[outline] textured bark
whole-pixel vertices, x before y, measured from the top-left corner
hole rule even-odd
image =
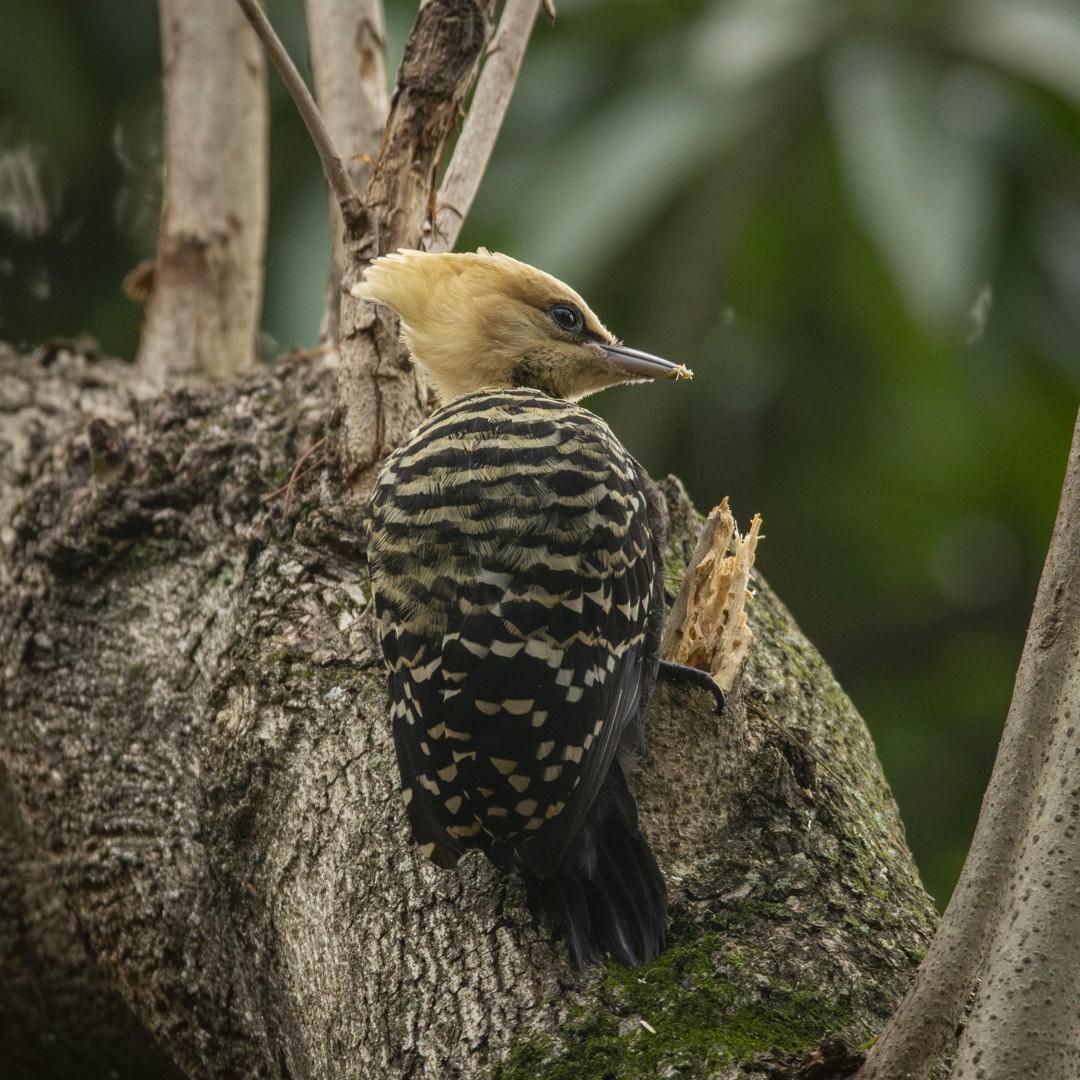
[[[4,658],[2,748],[13,803],[52,905],[65,909],[102,978],[99,997],[122,995],[132,1014],[189,1077],[552,1076],[584,1076],[739,1075],[738,1065],[771,1048],[809,1048],[829,1029],[860,1041],[880,1027],[905,987],[934,922],[861,719],[777,599],[762,582],[747,606],[755,649],[721,719],[700,691],[661,688],[649,718],[647,755],[635,780],[645,829],[669,878],[674,919],[671,951],[649,968],[572,970],[562,947],[531,919],[518,886],[473,854],[454,872],[438,872],[410,845],[385,707],[385,681],[376,655],[365,566],[366,508],[350,491],[333,454],[296,486],[285,521],[280,500],[263,501],[323,430],[335,379],[330,360],[296,361],[218,389],[190,390],[137,405],[105,388],[123,373],[72,359],[0,370],[16,399],[4,423],[18,433],[0,476],[23,492],[4,531],[0,653]],[[676,481],[666,481],[673,582],[689,557],[700,524]],[[4,869],[7,892],[26,887],[19,862]],[[91,389],[66,390],[74,365]]]
[[[347,229],[345,240],[347,262],[343,272],[340,320],[341,366],[337,402],[341,422],[337,432],[338,451],[350,480],[359,493],[371,489],[377,464],[421,418],[428,397],[397,338],[397,319],[352,297],[349,292],[369,258],[403,247],[418,248],[425,223],[433,214],[436,179],[449,138],[454,131],[490,32],[495,0],[429,0],[419,12],[405,47],[378,160],[363,198],[369,217]]]
[[[385,27],[381,0],[305,0],[310,50],[310,57],[319,109],[356,190],[361,191],[366,187],[380,144],[389,106],[385,45]],[[331,242],[331,258],[321,339],[331,342],[337,341],[342,271],[346,261],[344,222],[336,196],[330,191],[328,201]]]
[[[142,375],[157,387],[194,374],[222,379],[254,363],[262,295],[267,202],[268,125],[264,63],[261,47],[236,4],[213,0],[159,0],[165,89],[165,183],[162,216],[151,291],[138,359]]]
[[[4,766],[0,765],[0,1038],[5,1076],[57,1080],[70,1077],[88,1080],[148,1077],[178,1080],[182,1075],[131,1012],[107,965],[99,961],[73,919],[48,855],[36,844],[17,803]]]
[[[1076,974],[1080,964],[1080,854],[1076,843],[1080,817],[1080,748],[1077,725],[1080,718],[1080,421],[1078,417],[1056,524],[1019,673],[1009,725],[1024,728],[1034,753],[1030,773],[1017,772],[1017,757],[1004,757],[1019,735],[1007,731],[995,774],[1002,768],[1013,786],[1030,793],[1031,807],[1016,855],[1009,868],[1003,916],[991,925],[994,932],[971,1018],[960,1044],[953,1075],[958,1078],[983,1076],[988,1062],[999,1080],[1019,1080],[1036,1075],[1042,1080],[1065,1080],[1080,1074],[1080,989]],[[1000,835],[978,835],[977,845],[1002,844]]]

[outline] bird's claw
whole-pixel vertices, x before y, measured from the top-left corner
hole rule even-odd
[[[664,660],[660,660],[658,669],[657,678],[676,685],[693,686],[705,690],[714,696],[716,704],[716,715],[722,715],[726,702],[726,697],[724,691],[707,672],[691,666]]]

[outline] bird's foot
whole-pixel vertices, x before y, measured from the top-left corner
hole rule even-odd
[[[716,715],[722,715],[727,700],[724,691],[707,672],[690,666],[661,659],[658,669],[657,678],[676,685],[693,686],[705,690],[714,696],[716,704]]]

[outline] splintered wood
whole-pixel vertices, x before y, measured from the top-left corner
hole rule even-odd
[[[749,652],[753,640],[744,609],[761,523],[760,515],[754,515],[748,535],[739,534],[726,497],[708,516],[690,563],[681,589],[668,617],[661,652],[666,660],[688,665],[708,672],[725,692],[729,691]]]

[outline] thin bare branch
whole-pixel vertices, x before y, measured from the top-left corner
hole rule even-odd
[[[510,101],[528,41],[542,0],[507,0],[495,35],[486,57],[463,129],[436,201],[437,213],[426,247],[433,251],[447,251],[452,249],[478,190]]]
[[[972,844],[953,897],[912,986],[857,1075],[857,1080],[891,1080],[895,1077],[923,1078],[934,1068],[953,1039],[964,1008],[986,964],[992,941],[1005,919],[1021,846],[1030,822],[1045,763],[1052,760],[1052,746],[1069,682],[1075,675],[1075,652],[1080,634],[1080,421],[1078,417],[1054,534],[1040,583],[1001,743]],[[1052,962],[1073,973],[1067,957],[1052,956]]]
[[[311,68],[318,106],[335,145],[344,156],[344,166],[356,191],[364,191],[369,180],[372,164],[377,156],[389,107],[384,21],[382,0],[305,0]],[[320,336],[323,341],[337,342],[341,279],[346,259],[344,224],[335,192],[328,195],[332,261],[329,269],[324,316]]]
[[[321,160],[325,175],[347,222],[356,220],[362,216],[363,210],[361,199],[354,188],[326,126],[311,94],[279,38],[256,0],[237,0],[263,45],[266,52],[289,92],[307,128]]]

